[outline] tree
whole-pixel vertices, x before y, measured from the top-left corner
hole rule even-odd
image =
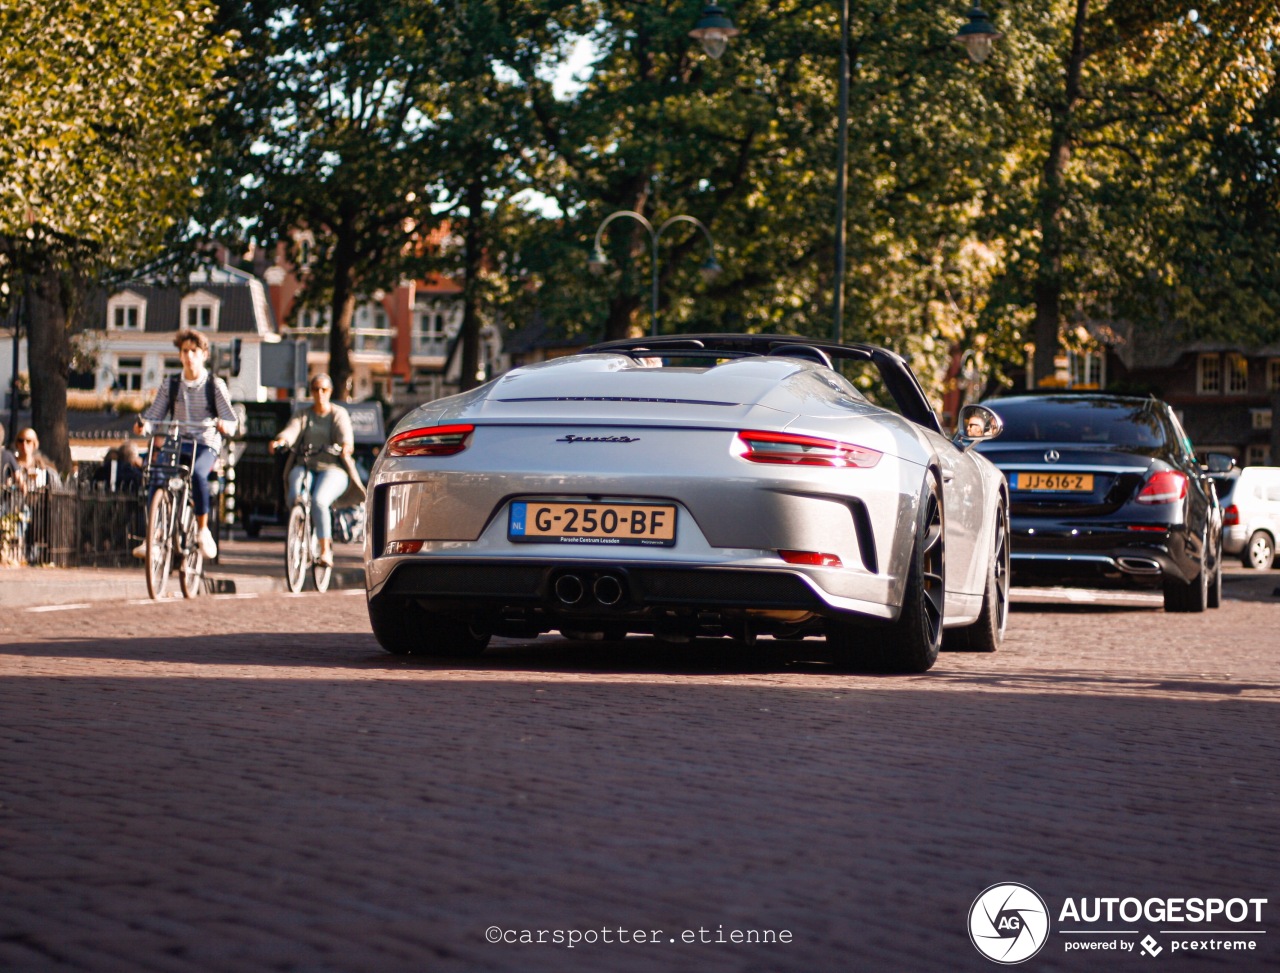
[[[193,176],[200,158],[189,139],[206,118],[206,104],[216,90],[216,73],[230,56],[230,38],[212,44],[206,29],[212,14],[199,0],[161,0],[142,7],[113,0],[72,0],[52,5],[31,0],[8,0],[0,12],[0,157],[0,299],[9,300],[25,290],[32,393],[32,422],[46,451],[65,473],[71,468],[66,428],[66,376],[70,360],[69,329],[83,309],[86,290],[103,271],[138,263],[157,253],[196,200]]]
[[[1280,7],[1264,0],[1218,0],[1206,4],[1169,0],[1044,0],[1010,9],[1006,51],[992,62],[1007,92],[1021,96],[1001,102],[1007,124],[1018,133],[1007,182],[992,213],[992,227],[1025,227],[1020,239],[1010,241],[1015,256],[996,300],[1033,309],[1034,379],[1041,383],[1052,378],[1064,322],[1117,317],[1150,324],[1173,295],[1168,287],[1170,257],[1199,232],[1200,206],[1184,206],[1185,178],[1210,151],[1205,120],[1215,118],[1222,133],[1248,122],[1275,74],[1271,51],[1280,36]]]
[[[351,322],[358,298],[392,286],[424,265],[426,239],[440,220],[433,207],[439,181],[435,107],[443,62],[448,61],[451,11],[446,5],[402,0],[386,3],[379,0],[226,0],[221,22],[244,36],[247,55],[235,72],[233,93],[220,120],[225,139],[206,180],[213,190],[202,220],[214,235],[232,235],[269,245],[306,229],[315,239],[312,264],[304,269],[303,305],[330,309],[329,367],[339,399],[350,396]]]

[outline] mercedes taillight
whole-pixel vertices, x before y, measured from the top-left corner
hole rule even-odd
[[[1187,476],[1179,472],[1166,470],[1154,473],[1146,482],[1136,498],[1136,502],[1152,505],[1180,502],[1187,494]]]

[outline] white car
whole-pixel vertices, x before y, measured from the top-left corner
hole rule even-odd
[[[1280,467],[1251,467],[1242,468],[1237,475],[1218,479],[1220,505],[1223,509],[1223,546],[1225,553],[1240,556],[1245,567],[1266,571],[1275,564],[1275,555],[1280,534]]]
[[[368,607],[373,631],[383,647],[394,653],[471,654],[481,651],[493,633],[526,638],[554,630],[573,637],[617,639],[636,632],[667,639],[825,636],[838,658],[852,667],[921,672],[933,665],[947,628],[949,647],[993,651],[1002,639],[1008,611],[1008,493],[1003,474],[969,446],[999,433],[1000,419],[984,406],[969,406],[972,436],[947,437],[904,359],[886,349],[766,335],[698,335],[609,342],[577,355],[514,370],[483,387],[421,406],[396,425],[370,476],[366,557]]]

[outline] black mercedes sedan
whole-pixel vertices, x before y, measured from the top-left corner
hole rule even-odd
[[[1222,519],[1210,477],[1201,467],[1173,410],[1159,399],[1092,393],[1054,393],[1001,397],[984,402],[1004,424],[998,440],[979,441],[975,447],[1005,473],[1010,487],[1012,578],[1014,583],[1104,588],[1157,588],[1163,591],[1165,611],[1198,612],[1221,604]]]

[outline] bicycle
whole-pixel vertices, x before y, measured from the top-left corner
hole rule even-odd
[[[192,482],[192,468],[199,436],[183,436],[178,422],[159,422],[153,424],[156,429],[167,428],[174,432],[174,442],[157,431],[152,433],[144,481],[154,489],[148,504],[145,559],[148,594],[155,601],[164,596],[175,556],[179,567],[179,583],[184,598],[195,598],[200,592],[203,580],[203,555],[200,545],[200,532],[195,512]]]
[[[316,534],[312,513],[311,485],[313,474],[309,469],[305,472],[299,493],[290,510],[286,530],[285,553],[286,583],[290,593],[300,593],[305,585],[309,569],[317,592],[327,591],[332,575],[332,564],[321,564],[319,557],[319,540]],[[308,447],[295,458],[296,463],[304,464],[314,453],[312,447]],[[341,450],[331,446],[330,451]]]

